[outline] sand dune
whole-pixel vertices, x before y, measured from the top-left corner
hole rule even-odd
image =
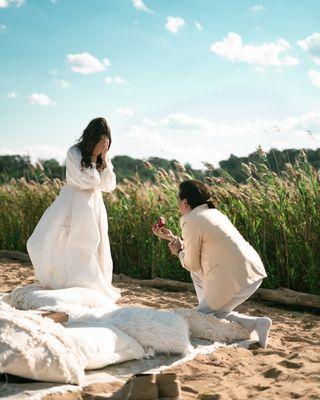
[[[269,347],[264,350],[256,346],[249,350],[238,348],[222,348],[210,355],[201,355],[181,366],[174,367],[169,370],[177,372],[183,389],[183,399],[213,399],[218,400],[241,399],[261,399],[265,400],[284,399],[320,399],[320,316],[306,313],[289,311],[270,307],[260,303],[248,301],[237,310],[254,315],[269,315],[273,321]],[[174,293],[152,288],[141,287],[138,282],[124,282],[120,281],[115,284],[122,289],[121,305],[134,305],[146,307],[166,308],[177,307],[189,307],[196,304],[196,298],[194,294],[186,292],[182,293]],[[0,291],[10,291],[18,285],[32,283],[34,279],[33,271],[29,264],[6,259],[0,259]],[[61,395],[46,396],[50,399],[102,399],[104,392],[117,389],[97,384],[86,387],[82,393],[69,393]]]

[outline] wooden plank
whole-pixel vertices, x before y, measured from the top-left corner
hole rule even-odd
[[[47,311],[36,310],[32,310],[33,313],[40,315],[43,317],[46,317],[52,319],[54,322],[59,323],[63,323],[68,321],[68,316],[67,314],[63,312]]]

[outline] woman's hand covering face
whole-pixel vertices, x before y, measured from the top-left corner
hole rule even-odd
[[[102,137],[98,143],[94,147],[92,155],[94,156],[98,156],[100,154],[105,153],[108,151],[110,143],[109,139],[105,136],[106,137]]]

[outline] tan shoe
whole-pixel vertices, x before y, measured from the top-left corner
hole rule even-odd
[[[123,387],[121,388],[108,399],[112,400],[158,400],[158,390],[154,374],[137,374],[127,381]]]
[[[161,373],[156,375],[156,381],[158,389],[159,395],[159,400],[177,400],[181,398],[181,393],[180,382],[178,381],[177,374],[175,373]]]

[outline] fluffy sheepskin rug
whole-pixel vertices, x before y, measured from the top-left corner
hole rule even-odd
[[[97,326],[104,326],[104,324],[109,323],[115,326],[123,332],[133,338],[141,344],[149,356],[159,353],[164,354],[187,354],[194,349],[190,342],[188,321],[181,316],[173,312],[168,311],[134,307],[125,307],[111,312],[100,318],[89,318],[90,324]]]
[[[204,339],[218,342],[229,343],[250,338],[250,333],[237,323],[219,319],[212,315],[208,315],[189,309],[160,310],[134,307],[126,307],[120,308],[105,296],[89,289],[73,288],[54,290],[49,290],[38,284],[34,284],[17,288],[2,299],[15,307],[21,309],[37,309],[66,312],[69,316],[69,321],[87,323],[91,325],[102,326],[107,323],[113,325],[140,343],[148,354],[152,355],[156,353],[186,354],[193,350],[189,337]]]
[[[195,310],[189,309],[172,309],[175,313],[183,317],[188,324],[191,336],[195,338],[205,339],[217,342],[231,343],[237,341],[250,339],[250,332],[236,322],[216,318],[214,315],[201,313]]]

